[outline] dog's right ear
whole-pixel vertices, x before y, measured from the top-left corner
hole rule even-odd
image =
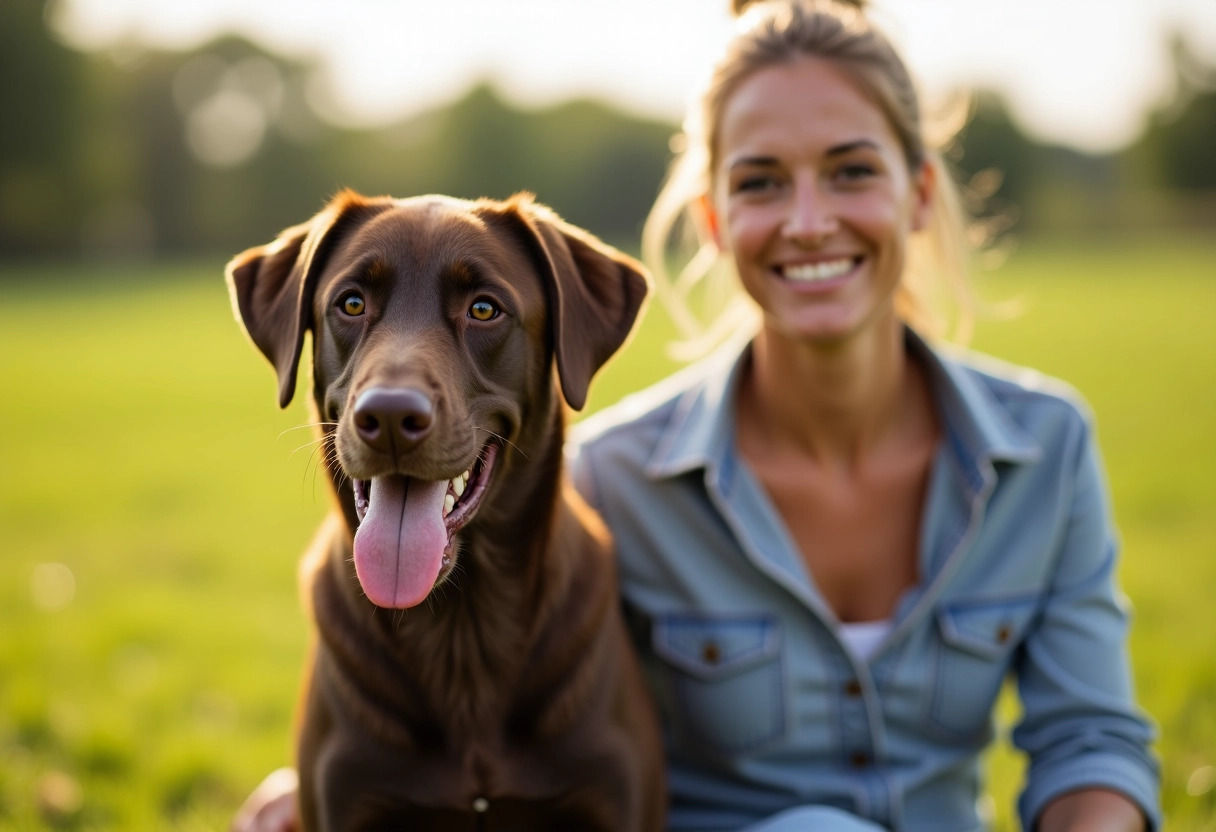
[[[334,197],[326,207],[309,221],[285,230],[271,243],[249,249],[233,258],[227,265],[225,272],[235,313],[253,343],[272,363],[278,375],[280,407],[286,407],[293,398],[305,331],[312,326],[312,300],[318,278],[330,253],[344,232],[387,205],[385,199],[369,200],[349,189]]]

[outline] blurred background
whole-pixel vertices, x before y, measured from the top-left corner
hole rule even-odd
[[[5,0],[0,6],[0,829],[220,829],[263,773],[290,760],[294,694],[309,634],[295,591],[295,564],[327,506],[304,406],[277,411],[273,375],[233,321],[221,271],[229,257],[314,214],[339,187],[400,196],[430,192],[502,198],[522,188],[612,243],[636,254],[641,225],[670,159],[669,142],[696,87],[731,27],[724,0],[509,0],[290,2],[279,0]],[[1132,641],[1140,697],[1158,722],[1170,829],[1216,831],[1216,619],[1207,588],[1216,584],[1216,3],[1209,0],[875,0],[874,12],[918,74],[930,113],[970,96],[970,117],[947,157],[1001,233],[976,282],[986,300],[1017,300],[1021,314],[981,320],[974,347],[1069,380],[1093,405],[1124,545],[1123,584],[1137,612]],[[674,369],[663,348],[672,328],[654,305],[634,341],[596,382],[591,410]],[[994,826],[1009,831],[1021,764],[1003,742],[990,759]],[[1001,725],[1016,719],[1016,703],[1005,698]]]

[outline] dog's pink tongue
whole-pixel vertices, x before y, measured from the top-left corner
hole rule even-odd
[[[447,535],[443,518],[443,504],[448,485],[447,481],[427,481],[401,476],[388,476],[374,479],[371,484],[368,511],[357,529],[354,540],[354,559],[357,576],[368,599],[378,606],[389,608],[407,608],[419,604],[429,593],[439,572],[447,542]]]

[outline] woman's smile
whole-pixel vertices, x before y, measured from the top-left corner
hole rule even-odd
[[[864,261],[864,255],[831,257],[810,261],[784,263],[774,267],[773,271],[777,276],[801,289],[829,290],[835,288],[852,276]]]

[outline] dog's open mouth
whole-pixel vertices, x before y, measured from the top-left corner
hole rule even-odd
[[[354,559],[358,578],[369,600],[381,607],[404,608],[418,604],[427,596],[443,571],[450,568],[455,534],[472,520],[486,492],[498,451],[497,444],[489,443],[480,452],[477,460],[469,470],[450,480],[431,481],[395,474],[353,481],[356,511],[359,522],[354,541]]]

